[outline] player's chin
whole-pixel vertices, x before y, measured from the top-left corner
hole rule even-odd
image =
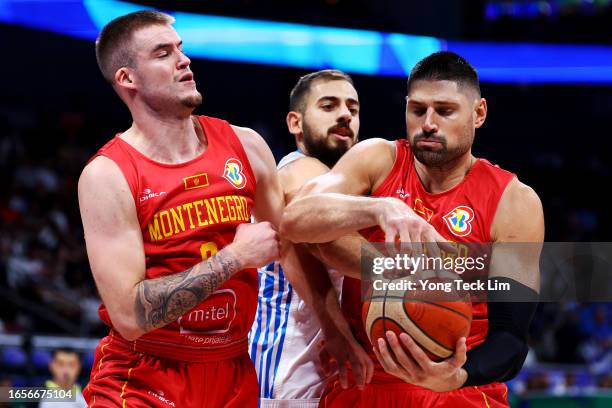
[[[199,92],[195,91],[182,96],[181,99],[182,105],[190,107],[195,108],[201,105],[202,101],[202,96]]]

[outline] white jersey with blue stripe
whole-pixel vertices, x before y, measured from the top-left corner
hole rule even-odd
[[[249,335],[249,352],[258,375],[260,390],[260,404],[261,408],[272,407],[316,407],[324,387],[326,378],[320,364],[319,354],[322,348],[323,338],[318,321],[311,310],[296,293],[287,279],[280,264],[275,262],[259,270],[259,288],[257,314]],[[279,163],[278,169],[305,156],[301,152],[295,151],[284,157]],[[339,294],[342,286],[342,276],[334,271],[329,271],[332,282]]]

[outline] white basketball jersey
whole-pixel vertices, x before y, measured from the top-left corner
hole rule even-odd
[[[259,270],[259,288],[257,314],[249,335],[249,352],[258,375],[260,390],[260,404],[261,408],[282,407],[316,407],[324,388],[326,379],[320,364],[319,354],[322,348],[323,336],[317,319],[312,311],[295,292],[286,277],[279,263],[275,262]],[[284,157],[278,164],[279,169],[288,164],[305,156],[298,150]],[[342,287],[342,275],[335,271],[330,271],[330,279],[339,294]]]

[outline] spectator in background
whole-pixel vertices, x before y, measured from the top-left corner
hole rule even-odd
[[[86,408],[87,406],[81,392],[81,388],[76,382],[81,370],[81,364],[77,352],[70,349],[56,349],[53,354],[53,358],[49,364],[49,370],[53,378],[45,383],[45,388],[60,388],[67,391],[70,390],[77,396],[74,402],[63,402],[61,408]],[[57,402],[41,402],[38,408],[58,408],[59,406]]]
[[[590,370],[595,374],[604,374],[612,372],[612,326],[608,317],[610,305],[600,304],[591,306],[592,317],[593,319],[590,338],[585,345],[584,349],[589,365]]]

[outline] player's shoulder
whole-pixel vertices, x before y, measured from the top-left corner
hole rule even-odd
[[[357,149],[357,151],[362,153],[364,152],[386,154],[390,154],[395,155],[396,146],[396,141],[391,141],[381,138],[371,138],[358,142],[351,150]]]
[[[327,173],[329,169],[328,167],[316,158],[305,155],[294,160],[282,167],[278,171],[279,177],[287,198],[288,197],[292,197],[294,193],[302,187],[305,183],[314,178]]]
[[[241,144],[247,156],[248,160],[257,180],[269,179],[276,176],[277,172],[274,157],[268,145],[264,139],[259,133],[252,129],[245,127],[230,125]]]
[[[541,201],[536,191],[528,185],[522,182],[515,176],[508,184],[502,196],[502,201],[506,201],[509,205],[514,206],[541,208]]]
[[[328,167],[319,160],[317,158],[305,155],[304,155],[295,159],[283,166],[279,168],[279,173],[292,173],[311,172],[324,173],[329,171],[329,167]]]
[[[494,240],[503,241],[539,242],[543,240],[544,234],[544,216],[542,204],[538,195],[533,188],[522,182],[518,178],[514,177],[508,184],[501,197],[492,226],[492,236]]]
[[[234,132],[247,152],[247,154],[254,153],[261,153],[265,151],[269,151],[269,148],[263,137],[257,132],[251,128],[238,126],[231,124],[230,125]]]
[[[395,160],[396,152],[396,142],[380,138],[372,138],[360,142],[355,145],[343,156],[339,162],[339,164],[350,163],[360,166],[376,167],[384,167],[391,166]]]
[[[122,178],[122,173],[117,163],[107,156],[100,154],[91,159],[84,167],[79,178],[79,185],[95,182],[99,184],[111,184],[119,178]]]
[[[479,160],[482,168],[485,172],[497,177],[514,178],[515,174],[503,168],[496,164],[492,163],[486,159],[480,158]]]
[[[373,138],[359,142],[346,153],[332,170],[333,175],[338,173],[358,178],[367,184],[367,191],[371,191],[375,190],[391,171],[394,165],[397,153],[396,148],[397,142],[379,138]]]
[[[84,168],[79,178],[78,185],[78,195],[81,212],[84,213],[90,210],[101,209],[93,212],[97,214],[116,211],[123,214],[132,211],[134,204],[133,195],[126,179],[118,165],[111,159],[103,155],[99,155],[92,159]]]

